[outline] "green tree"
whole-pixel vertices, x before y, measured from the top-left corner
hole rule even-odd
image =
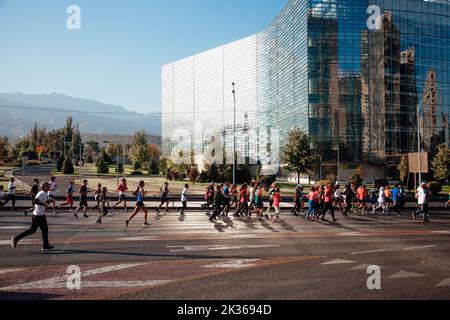
[[[97,173],[102,174],[108,174],[109,172],[109,168],[108,164],[105,160],[105,156],[106,154],[104,150],[101,155],[98,159],[96,165],[97,169]]]
[[[436,155],[432,162],[432,171],[433,169],[435,179],[441,181],[450,181],[450,148],[446,144],[442,144],[438,146]]]
[[[162,175],[167,175],[168,170],[168,166],[167,159],[163,158],[159,160],[159,170],[164,174]]]
[[[85,153],[89,158],[89,156],[93,157],[99,154],[101,151],[100,147],[98,142],[94,141],[89,141],[85,143],[86,147],[85,148]]]
[[[159,166],[159,162],[157,158],[153,156],[152,155],[148,170],[149,174],[158,175],[160,172]]]
[[[189,178],[192,183],[195,184],[196,181],[200,174],[197,165],[192,165],[189,171]]]
[[[141,165],[150,162],[151,154],[149,149],[148,146],[146,133],[144,131],[140,131],[135,134],[132,139],[131,148],[131,154],[133,162],[139,162]]]
[[[350,176],[351,181],[352,181],[358,186],[360,186],[362,183],[364,179],[364,170],[362,166],[359,166],[353,173],[351,177]]]
[[[399,170],[399,175],[401,183],[404,185],[406,185],[409,174],[409,160],[408,155],[403,155],[400,162],[399,166],[397,168],[398,172]]]
[[[58,172],[62,172],[63,164],[64,166],[64,157],[62,154],[58,159],[56,165],[56,169]]]
[[[314,156],[315,152],[311,149],[309,137],[308,137],[307,133],[300,129],[295,129],[290,131],[288,135],[286,144],[282,151],[282,161],[287,171],[293,173],[297,174],[298,183],[300,183],[300,175],[303,173],[307,173],[312,168],[313,164]]]
[[[211,181],[215,182],[219,182],[219,172],[216,163],[214,162],[209,168],[208,172],[209,178],[210,176]]]
[[[8,137],[4,136],[6,137],[0,137],[0,163],[4,163],[8,162],[8,150],[10,146],[8,139]]]
[[[74,168],[73,164],[72,159],[71,157],[65,157],[62,168],[62,173],[65,174],[74,174],[75,171]],[[73,154],[73,150],[69,150],[69,154]]]

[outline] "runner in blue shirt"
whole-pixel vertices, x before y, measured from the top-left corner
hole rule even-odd
[[[399,202],[400,200],[400,191],[399,186],[400,185],[396,184],[395,185],[391,192],[393,204],[391,211],[395,211],[400,215],[401,215]]]

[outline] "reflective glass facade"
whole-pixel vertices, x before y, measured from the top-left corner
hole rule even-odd
[[[364,162],[376,166],[387,166],[387,176],[395,176],[395,168],[402,154],[417,151],[418,123],[420,127],[420,140],[424,151],[433,152],[438,144],[450,141],[449,121],[450,105],[450,1],[394,0],[291,0],[265,31],[254,36],[163,66],[162,73],[163,151],[168,156],[176,145],[195,150],[199,155],[205,152],[211,131],[220,132],[227,152],[232,152],[234,114],[231,82],[236,82],[236,116],[237,148],[242,155],[268,163],[273,160],[274,149],[273,136],[275,129],[280,131],[280,147],[288,131],[298,126],[308,132],[315,148],[319,150],[323,163],[329,166],[327,174],[336,174],[337,152],[343,162],[354,163]],[[376,5],[381,11],[372,11]]]

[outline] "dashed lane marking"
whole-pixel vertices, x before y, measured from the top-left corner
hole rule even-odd
[[[218,268],[235,269],[239,269],[251,267],[257,265],[253,263],[260,261],[260,259],[235,259],[237,260],[232,260],[203,266],[201,267],[208,268]]]
[[[160,285],[168,283],[174,280],[133,280],[129,281],[81,281],[81,289],[86,288],[120,288],[143,287],[147,287]],[[67,285],[65,281],[61,281],[59,282],[50,282],[35,284],[37,283],[32,283],[15,286],[13,286],[6,288],[1,288],[0,290],[27,290],[34,289],[32,290],[41,289],[66,289]]]
[[[144,241],[157,240],[161,238],[158,236],[140,236],[142,237],[138,237],[120,238],[119,238],[115,240],[124,241]]]
[[[427,277],[428,275],[421,274],[412,272],[404,271],[402,270],[398,272],[390,277],[388,278],[391,279],[397,279],[414,278]]]
[[[424,246],[418,246],[402,248],[384,249],[372,250],[368,251],[354,252],[349,254],[354,255],[359,255],[363,254],[380,253],[390,252],[403,251],[412,251],[416,250],[427,249],[435,248],[438,246],[434,245],[428,245]]]
[[[269,248],[280,247],[280,245],[193,245],[191,246],[168,246],[166,247],[170,249],[170,252],[176,253],[177,252],[183,252],[204,251],[228,250],[246,249]]]
[[[359,232],[345,232],[343,233],[339,233],[339,236],[368,236],[370,235],[365,233]]]
[[[325,262],[320,265],[330,265],[343,264],[347,264],[356,263],[353,261],[346,260],[340,259],[335,259],[327,262]]]
[[[435,248],[438,246],[434,245],[429,245],[425,246],[419,246],[411,247],[403,248],[403,250],[413,250],[424,249]]]
[[[0,226],[0,230],[23,230],[28,228],[29,227],[23,226]]]

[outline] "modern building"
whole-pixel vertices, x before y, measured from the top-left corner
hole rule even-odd
[[[417,135],[419,126],[423,151],[434,153],[436,145],[445,142],[449,145],[450,85],[450,0],[290,0],[282,11],[268,27],[259,34],[162,66],[162,99],[163,155],[169,156],[183,150],[194,150],[200,163],[202,155],[217,151],[210,142],[223,142],[224,157],[230,159],[234,144],[238,153],[245,161],[275,164],[279,162],[279,151],[289,131],[294,128],[301,128],[309,134],[313,145],[320,153],[324,177],[330,178],[338,174],[338,158],[343,171],[363,163],[374,178],[384,176],[395,177],[397,165],[402,154],[418,151]],[[236,105],[232,92],[235,83]]]

